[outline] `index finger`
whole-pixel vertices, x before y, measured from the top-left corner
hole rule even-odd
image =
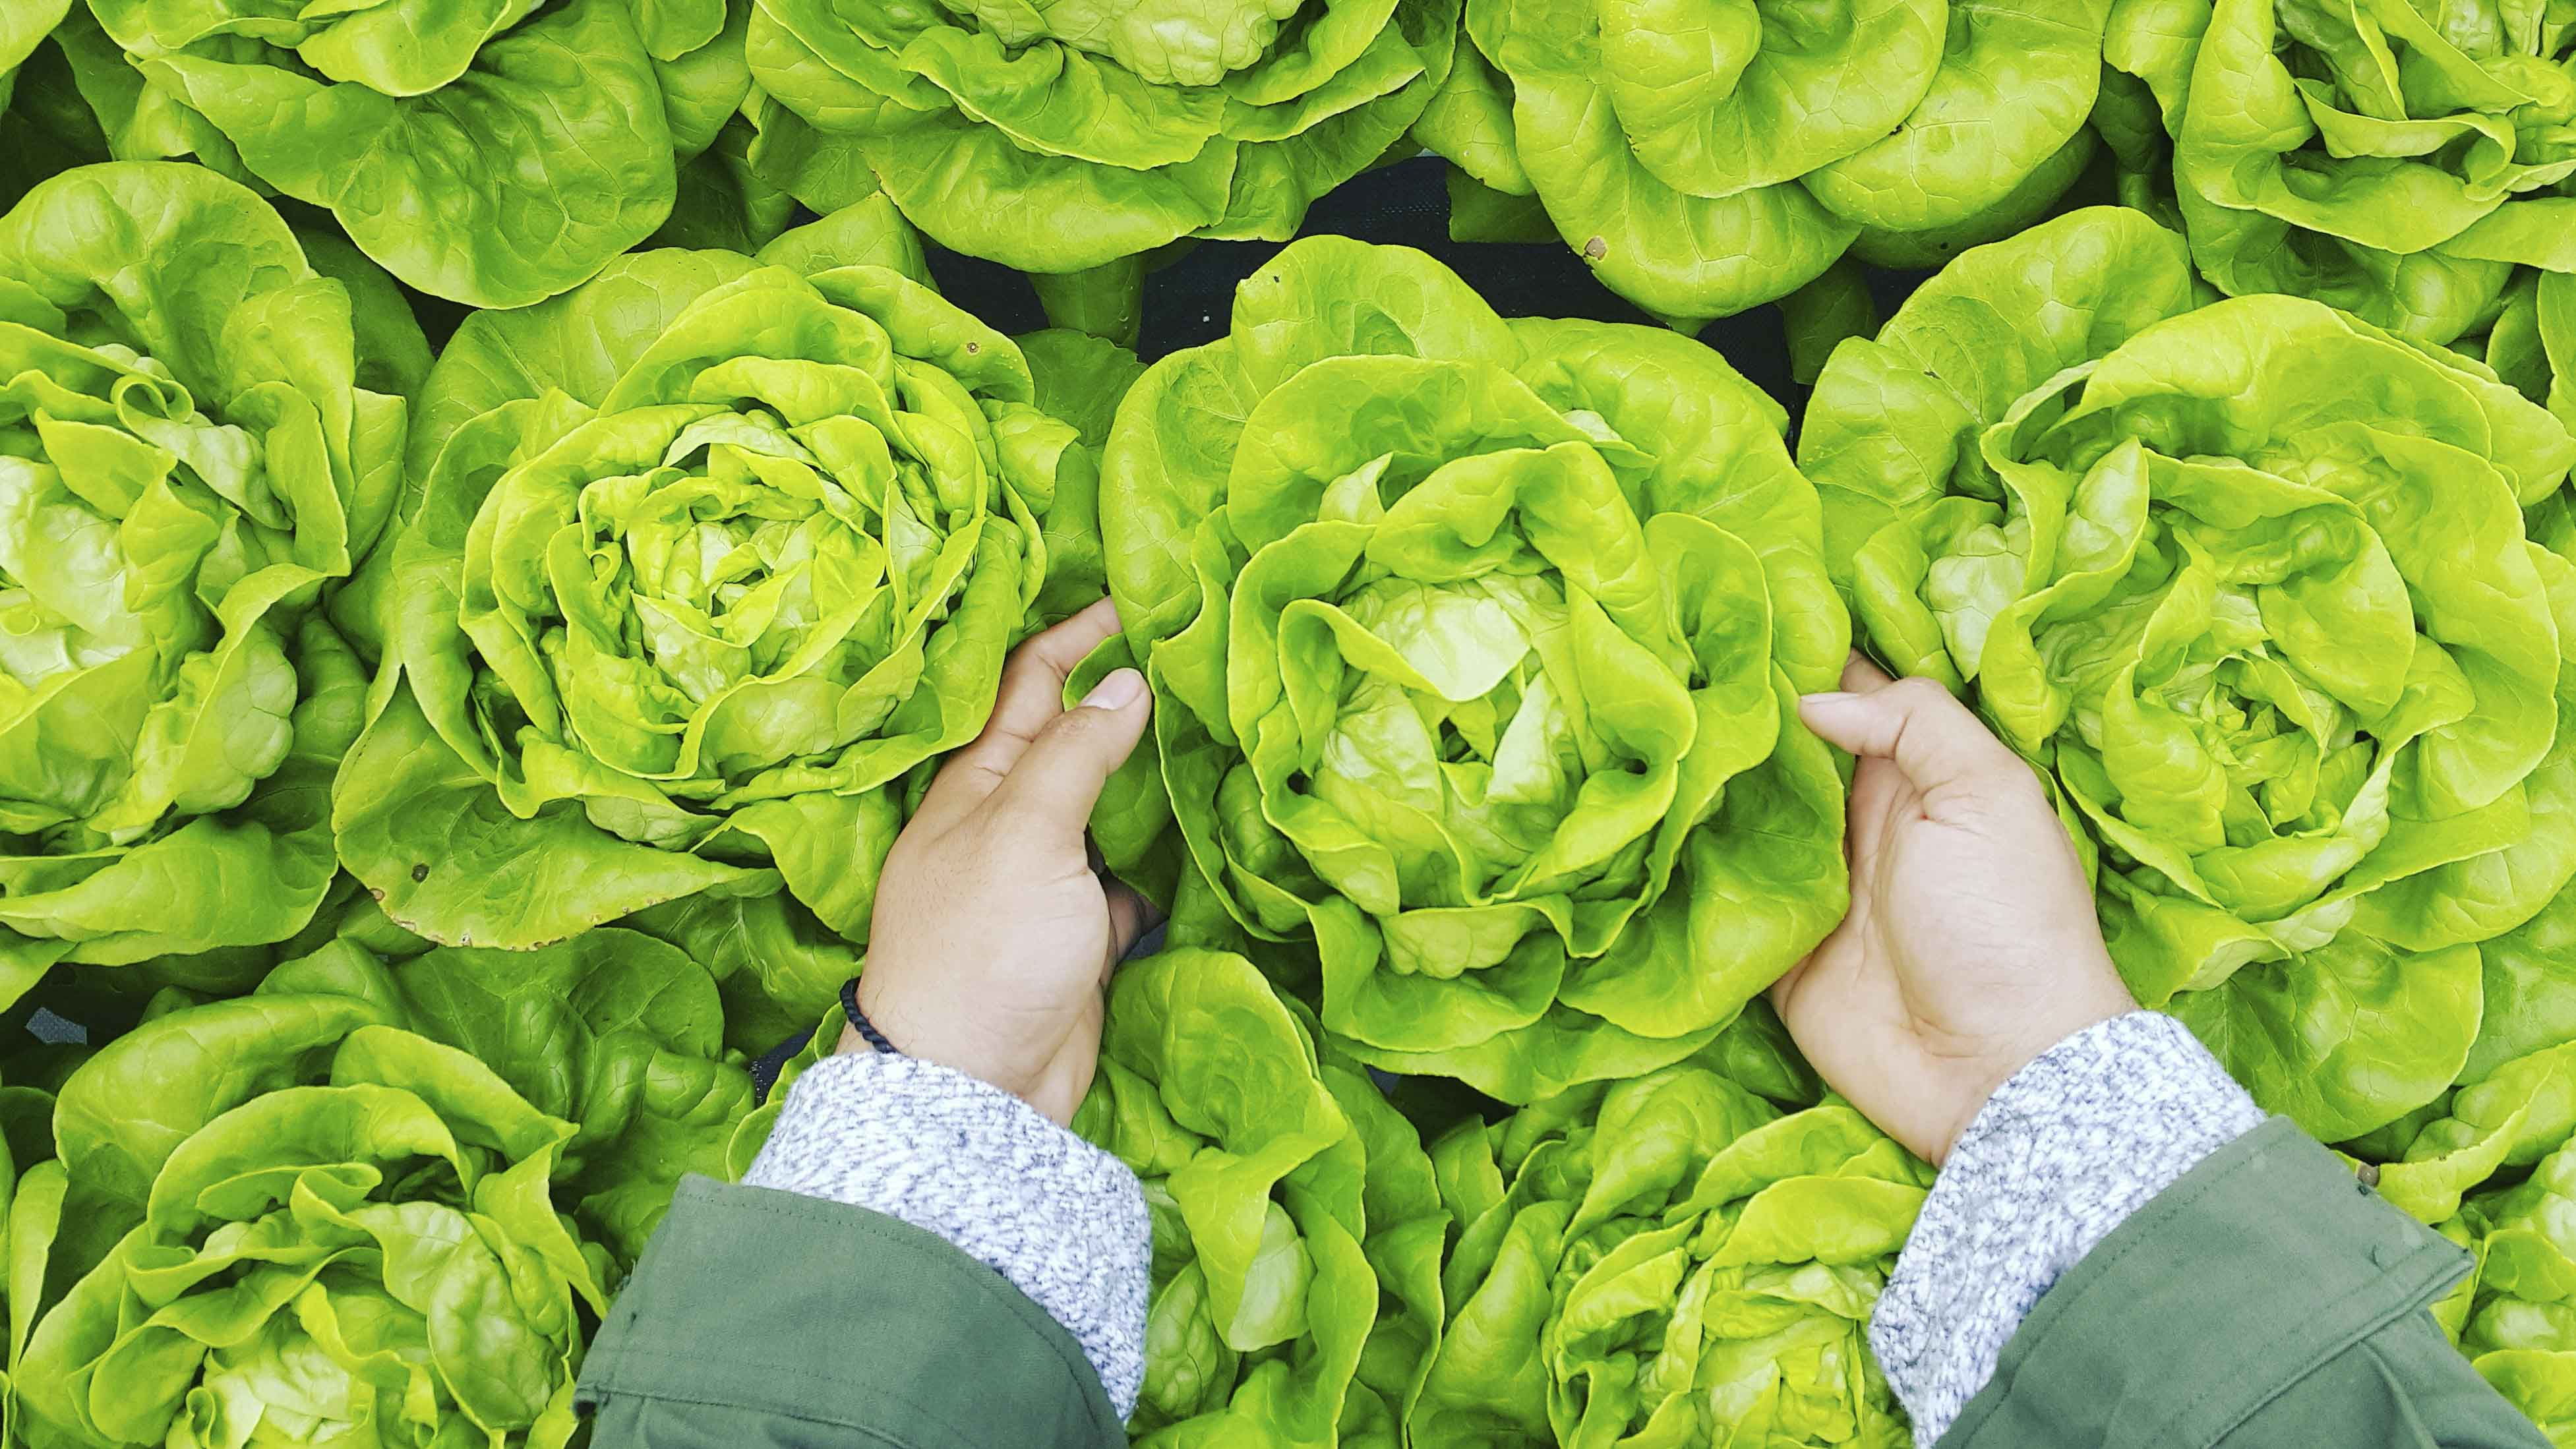
[[[962,813],[991,794],[1020,758],[1040,730],[1063,713],[1062,696],[1069,676],[1094,649],[1118,632],[1121,625],[1114,603],[1105,597],[1020,645],[1009,657],[1001,677],[994,708],[982,732],[941,767],[915,818]]]
[[[1849,655],[1840,682],[1843,690],[1852,693],[1869,693],[1893,683],[1893,678],[1864,654],[1855,649]]]

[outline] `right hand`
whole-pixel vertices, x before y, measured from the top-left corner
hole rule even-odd
[[[1112,672],[1073,710],[1061,704],[1067,677],[1120,624],[1113,606],[1105,600],[1023,643],[1009,658],[989,722],[977,740],[947,760],[887,859],[877,896],[859,1003],[874,1024],[908,1055],[955,1068],[1017,1095],[1060,1124],[1069,1122],[1095,1075],[1107,978],[1150,923],[1151,908],[1131,889],[1094,871],[1086,852],[1086,823],[1107,778],[1140,742],[1152,709],[1147,683],[1133,668]],[[844,1031],[843,1052],[868,1050],[854,1030]]]
[[[1859,758],[1849,802],[1850,916],[1821,946],[1773,987],[1770,996],[1793,1037],[1827,1083],[1896,1140],[1938,1165],[1997,1087],[2041,1052],[2089,1025],[2137,1009],[2107,952],[2081,863],[2036,774],[1940,685],[1922,678],[1896,681],[1855,655],[1843,676],[1844,692],[1803,698],[1800,714],[1817,735]]]

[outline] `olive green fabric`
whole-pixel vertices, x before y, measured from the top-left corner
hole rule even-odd
[[[1126,1439],[1100,1381],[1071,1335],[1003,1278],[938,1237],[878,1213],[794,1194],[693,1178],[687,1179],[592,1346],[581,1377],[580,1401],[594,1413],[593,1449],[768,1449],[778,1446],[854,1449],[1118,1449]]]
[[[2547,1441],[2482,1380],[2444,1339],[2426,1307],[2469,1269],[2468,1254],[2383,1203],[2337,1159],[2285,1119],[2274,1119],[2197,1166],[2114,1231],[2040,1300],[2004,1351],[1994,1377],[1942,1438],[1938,1449],[2204,1449],[2282,1449],[2365,1444],[2400,1449],[2546,1449]]]
[[[2334,1156],[2279,1118],[2204,1161],[2112,1234],[2041,1300],[2005,1351],[1995,1376],[1941,1441],[1939,1449],[2279,1449],[2363,1445],[2418,1449],[2545,1449],[2546,1443],[2445,1342],[2425,1307],[2468,1268],[2465,1253],[2377,1200]],[[766,1449],[777,1445],[872,1449],[1117,1449],[1125,1439],[1100,1383],[1070,1336],[1002,1279],[937,1237],[876,1213],[789,1194],[690,1178],[597,1338],[582,1376],[581,1401],[596,1412],[593,1449]]]

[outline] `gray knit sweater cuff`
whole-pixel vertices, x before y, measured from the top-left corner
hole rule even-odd
[[[1139,1182],[1126,1166],[1007,1093],[953,1069],[902,1056],[848,1053],[823,1059],[798,1078],[770,1136],[744,1181],[871,1210],[934,1233],[1000,1274],[1071,1333],[1097,1371],[1120,1418],[1132,1413],[1141,1387],[1149,1279],[1150,1220]]]
[[[1873,1314],[1869,1339],[1889,1381],[1911,1416],[1918,1446],[1932,1446],[1992,1375],[2005,1345],[2044,1292],[2124,1220],[2196,1164],[2264,1121],[2264,1114],[2179,1021],[2143,1010],[2102,1022],[2070,1036],[2025,1066],[1996,1091],[1954,1146]]]

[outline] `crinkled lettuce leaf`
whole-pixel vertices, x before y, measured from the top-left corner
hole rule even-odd
[[[811,944],[750,954],[727,988],[744,1019],[784,1032],[831,998],[848,961],[804,921],[863,943],[878,870],[904,814],[907,781],[982,729],[1008,648],[1038,622],[1051,573],[1047,530],[1061,492],[1077,538],[1088,531],[1097,464],[1077,427],[1042,410],[1024,353],[929,289],[917,240],[881,195],[780,238],[759,254],[666,250],[629,255],[577,290],[531,309],[475,315],[445,349],[425,388],[411,462],[420,485],[382,592],[386,667],[333,796],[341,856],[402,926],[446,945],[530,949],[644,910],[642,926],[709,958],[734,951],[701,939]]]
[[[1695,1052],[1828,930],[1844,909],[1841,784],[1830,752],[1795,720],[1795,693],[1830,686],[1846,650],[1844,616],[1825,574],[1815,492],[1787,459],[1781,411],[1703,346],[1654,328],[1499,317],[1439,264],[1415,252],[1320,237],[1295,244],[1240,288],[1229,338],[1157,362],[1126,395],[1104,457],[1099,503],[1108,574],[1125,630],[1073,683],[1125,661],[1142,665],[1156,693],[1153,751],[1138,751],[1105,793],[1092,828],[1109,863],[1173,904],[1175,939],[1242,950],[1317,1000],[1323,1025],[1373,1066],[1457,1076],[1506,1101],[1649,1070]]]
[[[204,168],[163,163],[111,163],[75,169],[38,184],[0,220],[0,722],[0,1000],[15,1002],[55,963],[113,966],[276,943],[301,931],[322,904],[335,872],[327,784],[364,718],[365,664],[320,604],[374,549],[396,508],[409,408],[428,350],[399,293],[369,262],[326,240],[308,250],[266,201]]]
[[[1139,1445],[1234,1444],[1277,1446],[1388,1445],[1441,1330],[1439,1260],[1447,1218],[1418,1136],[1362,1070],[1318,1054],[1313,1030],[1246,959],[1226,953],[1180,947],[1129,965],[1113,983],[1098,1078],[1072,1125],[1138,1172],[1152,1218],[1153,1256],[1144,1389],[1129,1429]]]
[[[2134,211],[2095,208],[1964,255],[1912,297],[1876,338],[1843,343],[1819,381],[1800,451],[1825,500],[1827,548],[1868,647],[1898,672],[1936,678],[1968,699],[2045,777],[2090,860],[2111,950],[2139,1000],[2185,1019],[2262,1101],[2330,1141],[2365,1134],[2433,1100],[2461,1074],[2481,1025],[2481,944],[2525,924],[2576,874],[2576,568],[2533,538],[2524,513],[2560,495],[2576,446],[2562,422],[2479,363],[2301,297],[2208,298],[2181,238]]]
[[[1545,0],[1467,0],[1462,54],[1414,132],[1474,184],[1466,197],[1533,196],[1562,238],[1611,290],[1685,330],[1799,292],[1853,247],[1911,265],[1927,254],[2009,234],[2055,201],[2081,171],[2094,143],[2085,123],[2098,91],[2106,0],[2015,0],[2004,4],[1869,0],[1817,9],[1697,1],[1566,5]],[[1491,236],[1490,206],[1461,209],[1456,239]]]

